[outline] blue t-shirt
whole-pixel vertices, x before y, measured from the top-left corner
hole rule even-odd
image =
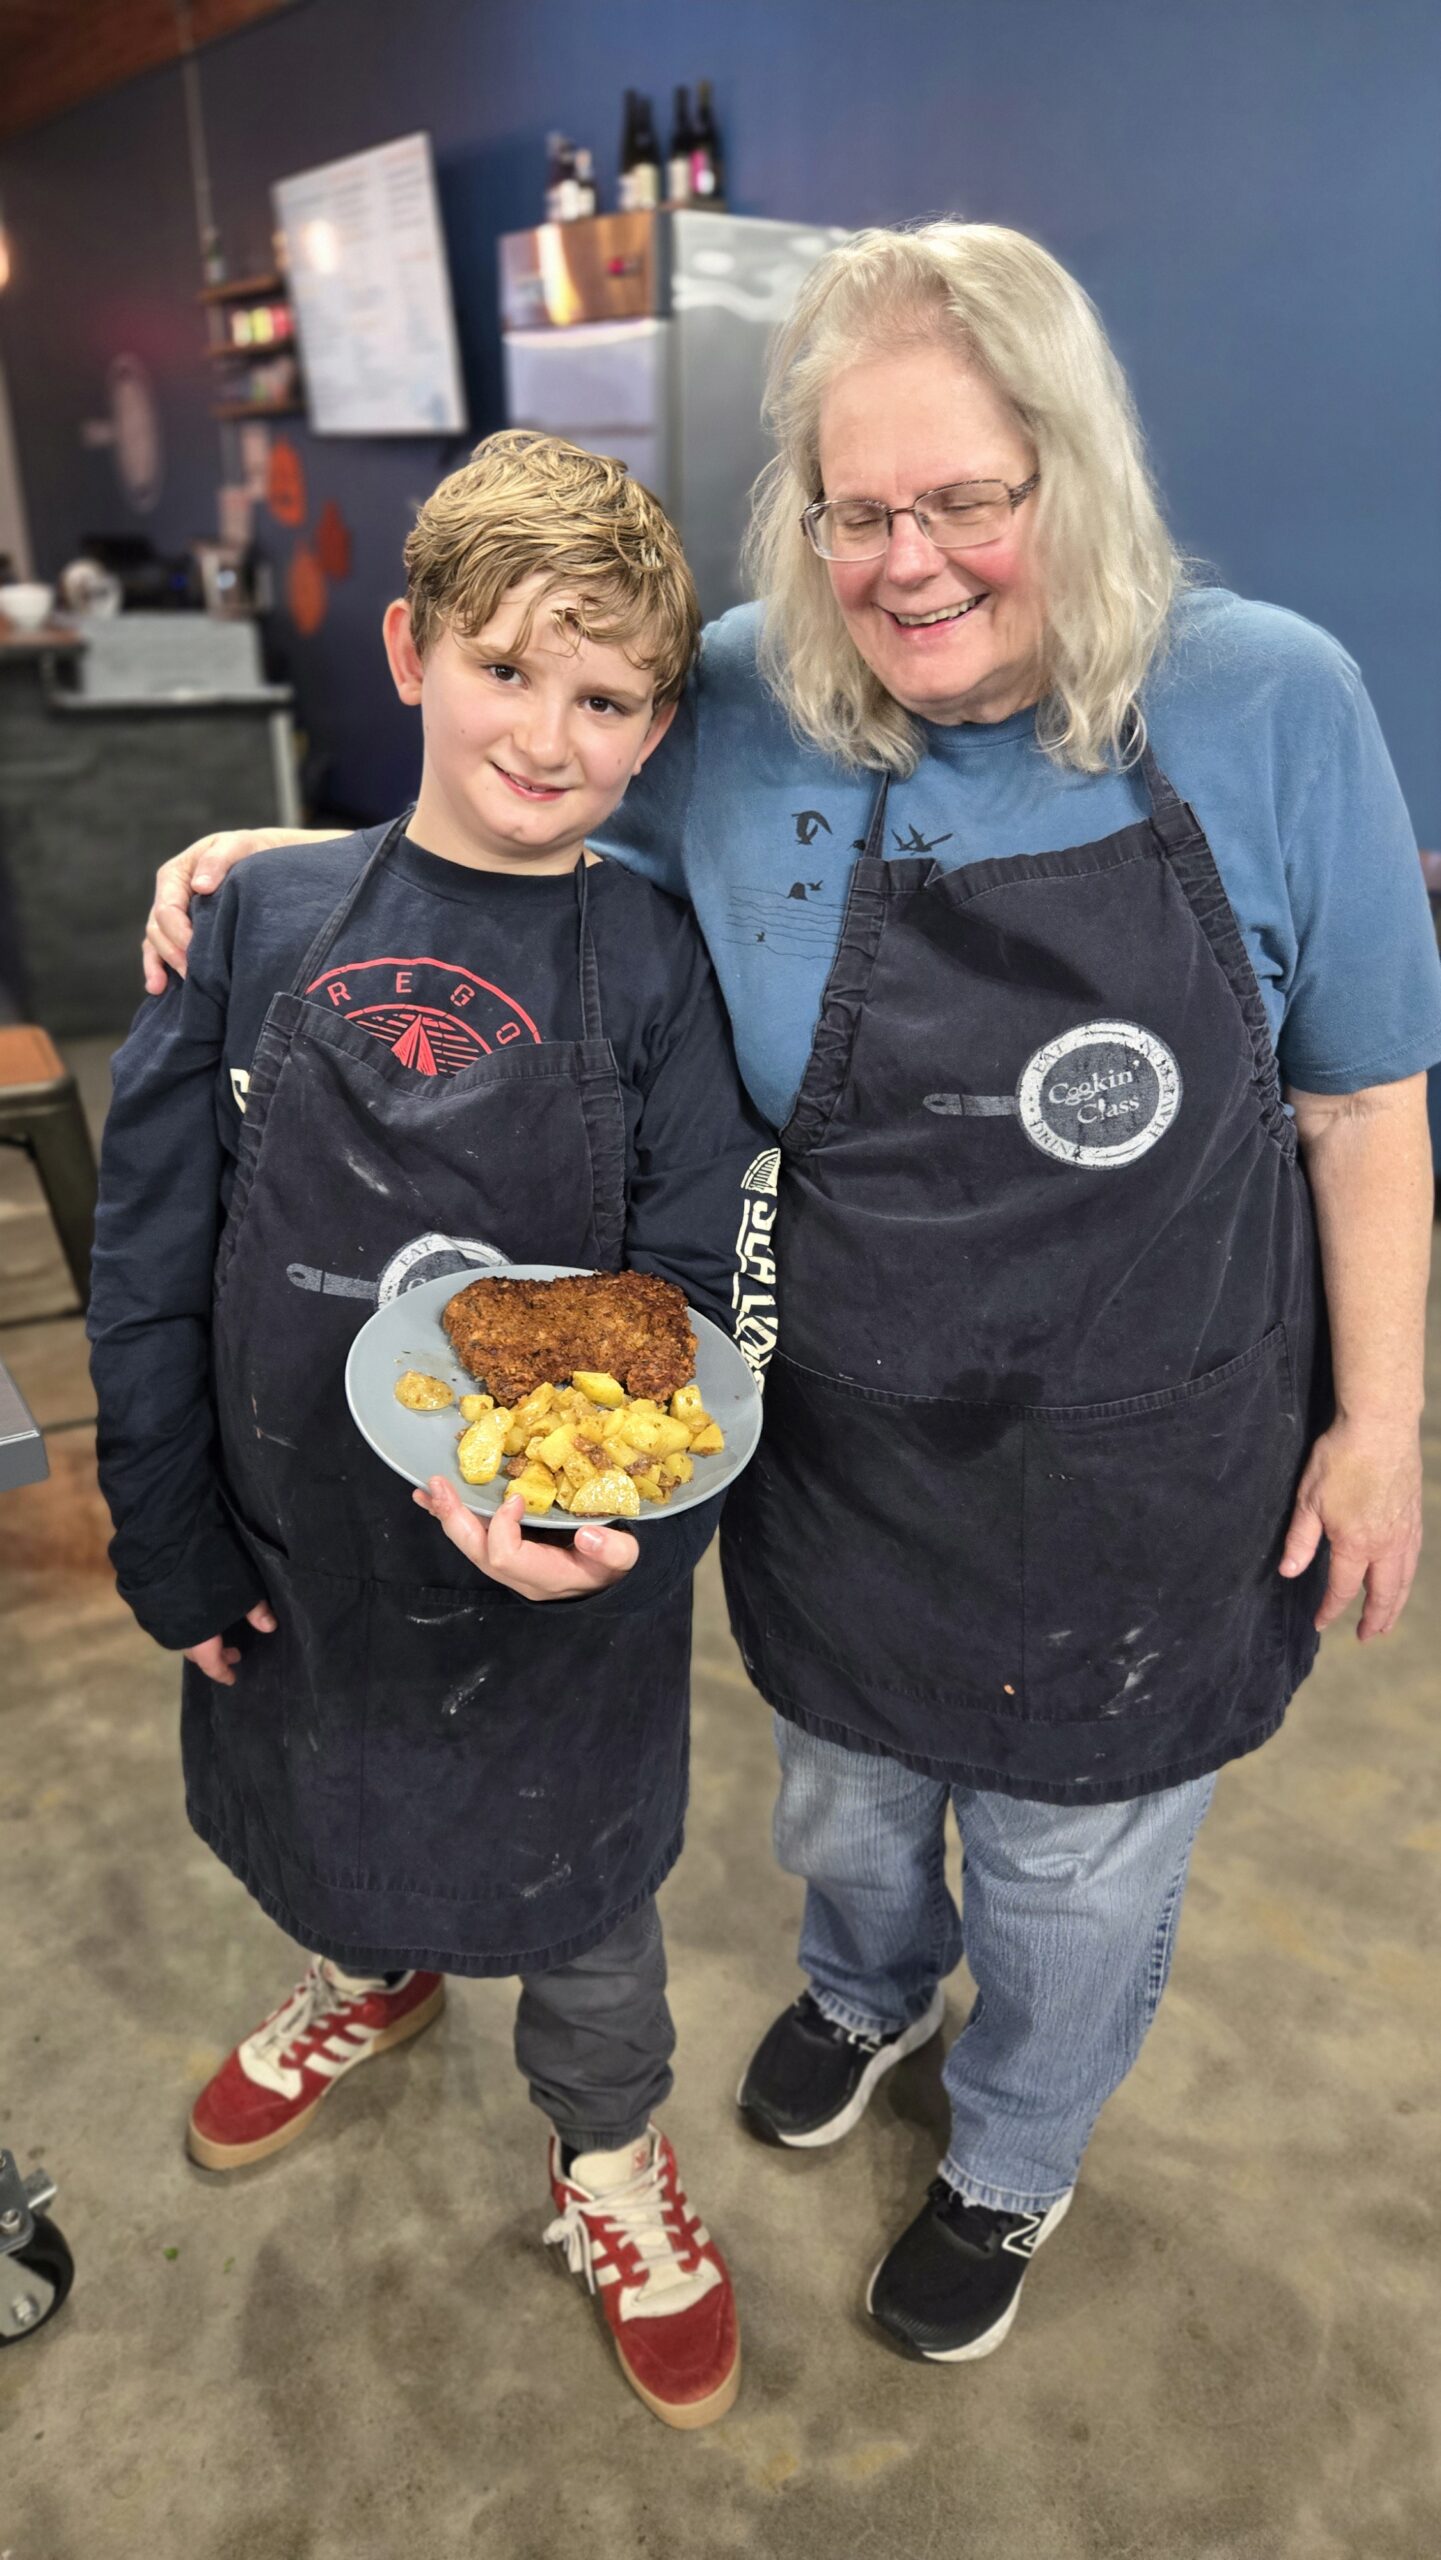
[[[1357,667],[1331,637],[1292,613],[1205,588],[1180,599],[1169,648],[1145,687],[1144,708],[1156,758],[1203,825],[1258,979],[1285,1082],[1307,1092],[1342,1093],[1406,1077],[1441,1059],[1441,973],[1411,822]],[[855,856],[864,839],[878,776],[846,770],[797,739],[755,667],[759,608],[747,605],[707,629],[699,665],[671,732],[630,789],[599,845],[693,903],[732,1016],[739,1064],[757,1104],[776,1126],[785,1124],[805,1069]],[[1038,747],[1030,711],[993,725],[923,726],[927,751],[914,775],[890,787],[887,854],[930,854],[945,867],[1090,843],[1134,822],[1148,806],[1139,772],[1087,775],[1056,765]]]

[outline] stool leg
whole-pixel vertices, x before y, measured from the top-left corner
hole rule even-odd
[[[58,1235],[83,1311],[88,1305],[97,1185],[95,1160],[78,1094],[73,1087],[54,1107],[43,1107],[30,1115],[25,1131]]]

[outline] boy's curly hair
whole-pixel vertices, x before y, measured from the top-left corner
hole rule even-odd
[[[514,646],[525,647],[546,592],[563,591],[578,598],[578,608],[556,617],[578,636],[620,647],[653,677],[657,706],[679,695],[697,648],[701,618],[695,588],[677,533],[659,502],[617,462],[540,431],[506,430],[482,440],[467,463],[443,481],[422,507],[404,548],[413,635],[422,657],[444,628],[472,638],[490,622],[508,591],[538,574],[545,579]]]

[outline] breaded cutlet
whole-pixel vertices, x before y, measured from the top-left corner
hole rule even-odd
[[[501,1404],[509,1406],[542,1383],[564,1384],[578,1371],[607,1372],[629,1393],[663,1402],[695,1376],[696,1344],[682,1290],[656,1275],[628,1270],[543,1281],[489,1277],[472,1282],[445,1305],[442,1322],[459,1362]]]

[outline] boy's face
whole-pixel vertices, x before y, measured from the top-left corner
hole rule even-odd
[[[421,705],[425,747],[424,774],[412,832],[425,849],[478,867],[557,871],[573,867],[588,833],[600,826],[669,726],[675,705],[655,711],[651,677],[619,647],[576,637],[574,629],[557,628],[553,613],[579,607],[579,599],[562,592],[545,593],[524,648],[517,644],[527,604],[543,587],[538,576],[510,590],[486,630],[472,638],[444,629],[420,660],[404,602],[393,603],[384,619],[387,652],[401,700]]]

